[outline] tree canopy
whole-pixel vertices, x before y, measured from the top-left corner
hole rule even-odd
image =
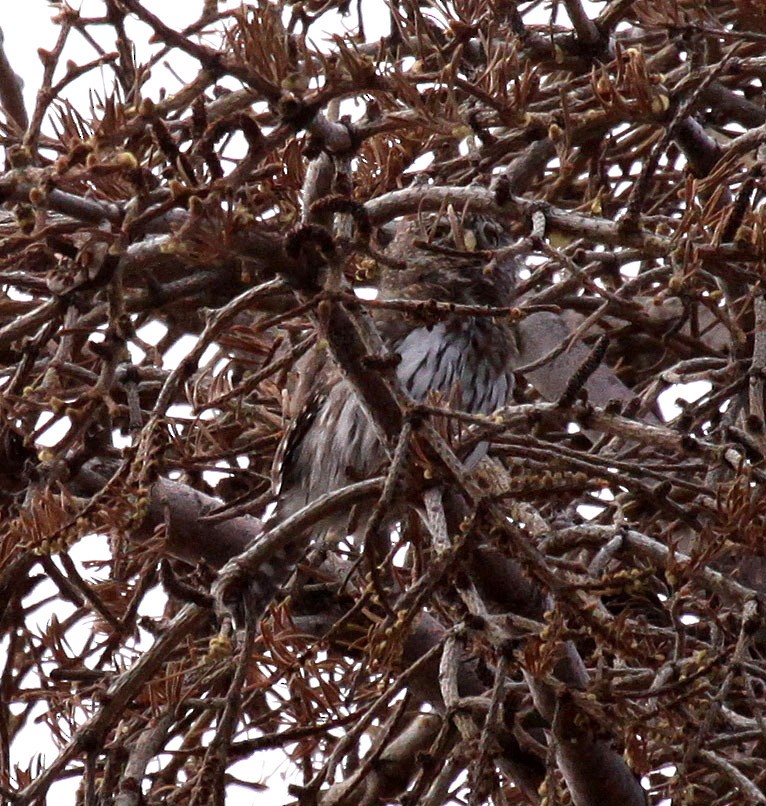
[[[76,778],[81,805],[248,803],[277,779],[259,779],[263,758],[290,761],[292,801],[308,805],[375,804],[759,804],[766,803],[765,655],[766,305],[763,284],[766,13],[756,0],[552,0],[426,0],[200,3],[200,18],[182,29],[141,0],[105,0],[97,17],[56,2],[57,43],[39,54],[45,73],[33,109],[25,106],[17,69],[0,49],[1,144],[0,213],[0,797],[14,805],[43,803],[61,782]],[[393,450],[380,475],[348,485],[275,527],[268,520],[275,456],[290,421],[295,361],[319,348],[349,377]],[[434,401],[410,407],[397,396],[385,358],[372,353],[375,305],[427,324],[456,313],[506,320],[520,344],[513,401],[490,416],[459,416]],[[488,310],[375,299],[387,228],[399,219],[435,213],[457,221],[470,212],[500,222],[511,240],[502,254],[519,266],[514,307]],[[315,540],[289,583],[264,613],[247,613],[247,581],[285,539],[333,512],[364,509],[402,514],[384,543]],[[455,453],[484,440],[491,452],[475,472],[464,473]],[[28,746],[33,723],[44,726],[50,746]],[[148,54],[133,48],[134,31],[152,34]],[[74,85],[90,88],[89,104],[71,101]],[[73,61],[68,42],[86,42]]]

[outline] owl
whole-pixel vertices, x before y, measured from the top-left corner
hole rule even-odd
[[[283,439],[274,468],[275,510],[271,524],[278,523],[323,495],[384,471],[387,455],[368,414],[350,382],[319,347],[296,365],[298,379],[290,405],[295,416]],[[518,351],[514,330],[505,319],[456,312],[436,315],[431,322],[399,310],[376,307],[372,315],[383,341],[396,361],[395,374],[403,390],[416,402],[435,402],[459,411],[487,414],[506,404],[513,389],[513,363]],[[378,299],[447,303],[494,308],[510,306],[514,284],[515,263],[498,259],[494,251],[506,243],[502,229],[495,222],[473,217],[456,226],[455,220],[430,217],[400,221],[385,251],[390,261],[382,269]],[[349,525],[339,517],[334,523],[325,522],[280,548],[252,582],[254,597],[263,608],[288,577],[312,540],[332,529],[341,537]],[[486,444],[478,444],[462,459],[468,471],[486,454]]]

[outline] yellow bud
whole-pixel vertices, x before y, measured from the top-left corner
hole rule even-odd
[[[667,111],[670,105],[670,101],[669,96],[663,93],[654,97],[651,102],[651,108],[652,112],[659,115]]]
[[[548,135],[552,142],[557,143],[563,138],[564,132],[562,128],[558,124],[554,122],[549,126],[548,131]]]
[[[133,170],[139,167],[139,163],[135,155],[130,152],[123,151],[118,153],[115,157],[115,162],[121,167],[128,170]]]
[[[45,201],[48,195],[40,188],[35,187],[30,190],[29,195],[29,200],[31,204],[38,206],[42,205]]]

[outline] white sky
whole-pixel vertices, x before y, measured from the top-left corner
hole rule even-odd
[[[23,77],[28,110],[33,110],[36,91],[42,81],[43,69],[37,52],[39,48],[51,50],[57,41],[59,29],[50,20],[60,12],[58,7],[44,0],[27,0],[23,3],[0,0],[0,26],[4,32],[6,53],[17,74]],[[196,19],[202,7],[202,0],[167,2],[160,0],[144,0],[144,6],[168,24],[182,26]],[[93,60],[98,55],[78,32],[71,31],[65,54],[79,63]],[[70,97],[78,96],[87,102],[87,89],[93,88],[99,91],[111,89],[112,80],[109,69],[105,67],[103,74],[107,84],[95,84],[97,72],[90,73],[63,95]],[[129,16],[126,20],[126,28],[136,46],[140,61],[145,52],[149,29]],[[70,2],[71,6],[80,10],[82,17],[104,16],[104,3],[99,0],[82,0],[82,3]],[[106,51],[114,51],[111,29],[104,27],[103,36],[99,37],[96,28],[89,29]],[[174,83],[167,71],[159,69],[168,83]],[[235,7],[234,2],[221,2],[220,8]],[[64,59],[55,78],[60,78],[65,68]]]

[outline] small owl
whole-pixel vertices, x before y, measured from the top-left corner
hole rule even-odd
[[[384,471],[386,455],[369,418],[348,380],[319,348],[303,358],[296,368],[298,381],[291,405],[296,417],[285,435],[273,473],[277,500],[273,523],[282,521],[322,495]],[[517,351],[513,329],[505,322],[486,316],[447,315],[427,324],[401,311],[375,308],[374,319],[387,348],[399,358],[395,373],[404,390],[417,402],[435,400],[454,409],[472,413],[489,413],[506,404],[513,388],[512,364]],[[431,217],[425,221],[408,219],[399,224],[386,252],[401,269],[384,268],[378,298],[496,307],[509,306],[514,285],[514,267],[493,259],[492,250],[502,245],[502,230],[493,222],[475,218],[455,233],[455,223]],[[317,532],[346,529],[345,523],[325,524],[282,549],[253,582],[257,601],[264,606],[287,578]],[[463,461],[469,470],[486,454],[486,445],[477,445]]]

